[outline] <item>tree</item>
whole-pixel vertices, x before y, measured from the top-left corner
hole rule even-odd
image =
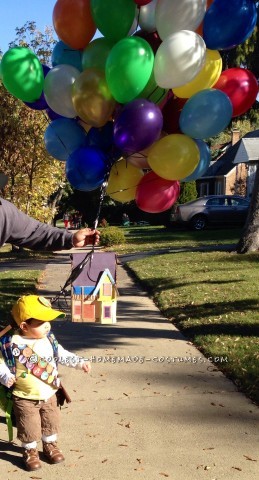
[[[4,193],[5,197],[15,203],[17,207],[26,213],[43,221],[51,221],[55,214],[56,209],[64,184],[64,164],[52,158],[46,151],[43,136],[49,120],[46,114],[41,111],[33,110],[7,92],[3,85],[0,85],[1,116],[0,121],[0,170],[4,171],[9,177],[9,181]],[[46,64],[50,62],[51,47],[54,41],[52,35],[51,29],[47,29],[44,35],[36,30],[35,22],[28,22],[20,29],[16,29],[17,36],[11,47],[15,44],[27,47],[34,51],[40,60]]]
[[[223,60],[224,68],[230,68],[236,66],[241,66],[252,71],[256,78],[259,79],[259,15],[257,16],[257,25],[251,37],[248,39],[241,45],[232,50],[227,51],[222,54]],[[247,220],[237,247],[237,253],[245,253],[255,251],[259,249],[259,163],[257,169]],[[252,108],[238,119],[241,121],[247,119],[252,123],[250,124],[254,126],[258,123],[259,115],[259,103],[257,100]],[[258,14],[259,12],[259,2],[255,1]]]
[[[195,181],[191,181],[189,182],[185,182],[181,183],[181,189],[179,198],[177,203],[181,203],[179,204],[185,203],[189,201],[194,200],[197,198],[197,194],[196,183]]]
[[[259,250],[259,165],[257,162],[257,168],[253,190],[251,199],[250,208],[248,214],[246,223],[243,232],[242,236],[237,246],[237,253],[243,254],[245,253]]]

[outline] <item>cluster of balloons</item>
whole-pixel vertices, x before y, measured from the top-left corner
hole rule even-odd
[[[50,120],[44,136],[46,150],[56,159],[66,162],[66,176],[75,189],[89,191],[98,188],[108,179],[107,193],[115,200],[125,202],[135,199],[138,207],[144,211],[154,213],[161,212],[171,207],[178,197],[180,183],[197,179],[205,173],[210,163],[210,152],[205,140],[224,130],[232,118],[245,113],[255,102],[258,91],[257,81],[252,72],[244,68],[233,68],[223,71],[220,51],[230,49],[244,42],[252,33],[256,24],[256,8],[253,0],[100,0],[57,0],[53,12],[53,25],[59,39],[52,53],[52,68],[42,65],[34,53],[25,47],[13,47],[5,53],[1,62],[2,80],[7,90],[32,108],[46,111]],[[102,36],[94,39],[97,28]]]

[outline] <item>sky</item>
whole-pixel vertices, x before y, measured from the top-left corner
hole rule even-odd
[[[16,37],[15,30],[16,27],[20,28],[28,21],[35,21],[36,23],[37,29],[43,32],[45,26],[53,26],[52,21],[52,15],[56,0],[0,0],[0,17],[1,21],[0,26],[0,49],[4,53],[8,50],[10,41],[11,43]]]

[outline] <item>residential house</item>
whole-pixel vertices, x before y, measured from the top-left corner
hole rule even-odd
[[[252,191],[254,177],[256,169],[256,164],[250,154],[253,150],[259,152],[259,129],[248,133],[240,140],[238,130],[233,130],[232,135],[232,142],[228,145],[226,145],[224,153],[211,163],[208,169],[203,176],[196,181],[198,196],[228,194],[226,195],[237,194],[245,196],[250,196]],[[253,149],[249,149],[248,145],[253,143]],[[244,149],[247,154],[240,155],[240,148],[244,154]]]

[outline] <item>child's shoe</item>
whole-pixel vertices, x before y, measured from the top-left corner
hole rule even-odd
[[[25,466],[28,471],[32,471],[37,470],[41,468],[41,462],[40,462],[38,450],[35,448],[29,449],[23,448],[23,459]]]
[[[46,457],[51,464],[56,464],[61,462],[65,460],[65,459],[61,451],[57,446],[57,442],[43,442],[43,452]]]

